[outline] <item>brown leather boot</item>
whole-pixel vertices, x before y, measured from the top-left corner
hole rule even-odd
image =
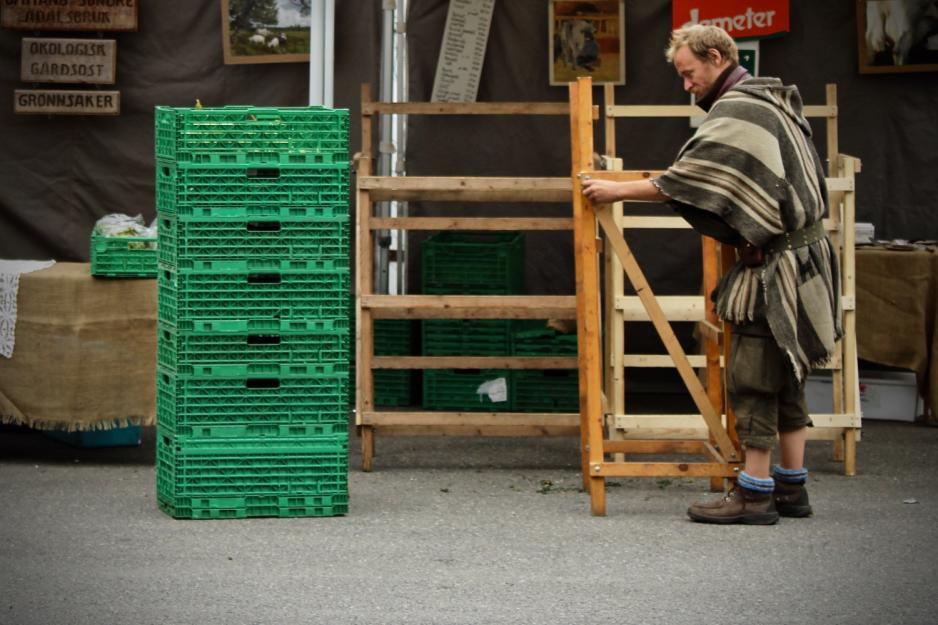
[[[774,498],[777,511],[780,516],[800,518],[810,516],[813,512],[805,486],[802,484],[790,484],[777,480],[775,485]]]
[[[738,523],[756,525],[768,525],[776,523],[779,518],[772,493],[761,493],[735,486],[722,498],[714,501],[696,502],[689,507],[687,513],[692,520],[705,523],[728,524]]]

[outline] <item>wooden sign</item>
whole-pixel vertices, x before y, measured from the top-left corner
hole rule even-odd
[[[44,90],[14,90],[14,113],[19,114],[91,115],[120,115],[120,91]]]
[[[4,28],[38,31],[46,30],[57,31],[136,31],[138,22],[138,0],[0,0],[0,22]]]
[[[21,80],[25,82],[62,83],[114,84],[116,71],[116,40],[39,38],[23,38],[21,57]]]

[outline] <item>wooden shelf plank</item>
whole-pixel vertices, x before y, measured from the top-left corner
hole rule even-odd
[[[398,217],[396,218],[371,218],[370,223],[372,230],[392,229],[401,230],[464,230],[487,231],[541,230],[548,231],[558,231],[573,230],[572,218],[499,218],[477,217]]]
[[[369,309],[375,319],[573,319],[576,315],[575,296],[495,296],[473,295],[361,295],[362,308]]]
[[[499,426],[526,427],[553,426],[579,428],[579,413],[535,413],[489,412],[439,411],[408,411],[404,410],[388,411],[364,411],[360,418],[363,425],[406,427],[444,426],[477,427]]]
[[[565,102],[475,102],[469,103],[435,102],[362,102],[362,115],[387,114],[445,115],[546,115],[569,116],[569,104]],[[599,112],[599,106],[593,106],[593,118],[598,120]]]
[[[572,195],[572,180],[567,177],[533,177],[523,178],[495,177],[438,177],[416,176],[360,176],[358,180],[358,190],[368,191],[371,201],[401,200],[414,201],[420,200],[433,201],[551,202],[570,203]]]
[[[372,368],[377,369],[557,369],[561,370],[570,369],[577,370],[577,357],[543,357],[477,356],[374,356],[372,360]]]

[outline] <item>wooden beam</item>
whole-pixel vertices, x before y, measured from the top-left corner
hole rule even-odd
[[[511,231],[518,230],[533,231],[537,230],[548,231],[562,231],[573,230],[572,218],[500,218],[478,217],[398,217],[396,218],[371,218],[371,228],[377,230],[464,230],[487,231]]]
[[[577,368],[577,357],[545,357],[473,356],[374,356],[372,360],[372,368],[377,369],[534,369],[572,370]]]
[[[437,425],[448,426],[483,427],[494,426],[531,427],[545,426],[578,427],[579,415],[575,413],[533,413],[442,411],[367,411],[361,416],[363,424],[378,426],[432,426]]]
[[[686,463],[656,462],[627,462],[623,463],[604,463],[594,464],[590,466],[591,475],[598,475],[608,477],[717,477],[732,478],[738,475],[739,465],[716,462]]]
[[[606,116],[615,118],[642,117],[640,118],[694,117],[707,115],[705,111],[696,105],[614,105],[605,107]],[[837,106],[824,105],[805,105],[804,110],[805,117],[837,117]]]
[[[706,427],[701,414],[650,414],[646,415],[613,415],[615,427],[632,432],[648,429],[690,430]],[[825,414],[810,414],[811,418],[817,428],[832,427],[859,427],[861,418],[857,415],[823,413]],[[721,422],[725,420],[725,415],[721,415]]]
[[[361,306],[370,311],[376,319],[570,319],[576,318],[575,297],[571,296],[437,295],[362,295]]]
[[[582,474],[584,482],[590,493],[592,515],[604,517],[606,510],[604,477],[594,474],[587,467],[603,460],[602,447],[604,421],[601,400],[602,361],[601,357],[599,299],[599,267],[597,257],[596,215],[591,204],[582,193],[580,173],[593,164],[593,127],[590,113],[592,106],[592,80],[588,77],[579,77],[576,83],[569,84],[571,147],[571,171],[574,224],[574,247],[579,375]]]
[[[569,105],[565,102],[476,102],[466,103],[444,102],[371,102],[362,104],[362,115],[380,114],[445,115],[532,115],[565,116],[569,115]],[[593,119],[599,119],[599,106],[594,106],[592,112]]]
[[[569,203],[571,198],[571,181],[567,178],[533,177],[481,177],[367,176],[358,178],[358,188],[370,191],[373,201],[398,200],[506,202],[546,202]]]
[[[671,321],[679,321],[698,322],[706,319],[705,297],[701,296],[660,296],[656,298],[665,318]],[[649,321],[650,317],[639,296],[619,296],[615,298],[616,308],[622,311],[626,321]]]
[[[500,426],[502,425],[484,426],[469,425],[455,426],[440,424],[423,426],[392,426],[378,425],[370,426],[374,431],[382,436],[427,437],[573,437],[579,436],[579,425],[570,426],[554,425]]]

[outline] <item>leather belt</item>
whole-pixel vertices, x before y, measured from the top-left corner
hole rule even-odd
[[[775,253],[804,247],[824,238],[827,235],[822,221],[820,220],[799,230],[779,235],[762,247],[766,253]]]
[[[761,247],[755,246],[747,242],[738,247],[741,262],[748,267],[757,267],[764,264],[765,254],[772,253],[777,253],[804,247],[824,238],[826,234],[822,220],[804,228],[777,236]]]

